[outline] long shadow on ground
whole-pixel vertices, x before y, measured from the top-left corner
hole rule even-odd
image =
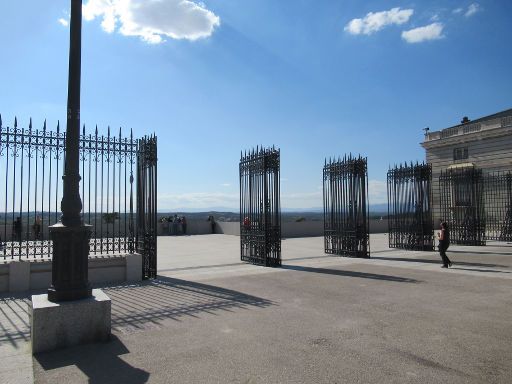
[[[383,260],[396,261],[401,261],[422,263],[437,264],[441,265],[442,263],[441,259],[431,259],[409,258],[387,257],[382,257],[372,256],[371,259]],[[502,268],[510,268],[506,265],[495,264],[489,263],[483,263],[469,262],[457,261],[451,260],[456,264],[461,266],[476,267]],[[454,253],[451,250],[450,253]]]
[[[465,250],[449,250],[450,253],[457,253],[474,254],[485,255],[489,255],[496,256],[494,255],[501,256],[512,256],[512,247],[510,247],[510,251],[508,252],[490,252],[492,251],[487,252],[483,251]]]
[[[111,336],[111,342],[85,345],[51,352],[36,354],[34,357],[34,370],[36,381],[41,383],[62,381],[67,382],[73,382],[79,378],[69,377],[70,372],[62,372],[66,377],[53,377],[52,370],[70,366],[75,366],[86,375],[90,384],[110,383],[137,384],[146,383],[149,377],[149,373],[141,369],[136,368],[125,362],[119,355],[130,353],[124,345],[116,336]],[[58,371],[55,375],[59,375]]]
[[[352,271],[332,269],[320,268],[307,267],[303,266],[289,265],[282,265],[281,269],[286,269],[300,271],[310,272],[324,274],[335,275],[339,276],[360,278],[378,280],[389,281],[393,282],[416,283],[421,282],[418,280],[389,275]]]
[[[166,319],[178,321],[185,316],[197,316],[203,313],[215,314],[219,311],[246,310],[253,308],[264,308],[274,304],[272,301],[215,286],[158,276],[159,278],[139,283],[114,286],[103,286],[103,290],[112,299],[112,329],[125,333],[160,327]],[[35,372],[38,382],[44,383],[59,381],[50,370],[71,366],[75,366],[87,376],[90,383],[112,383],[135,384],[148,382],[149,372],[133,367],[118,356],[130,353],[122,342],[113,334],[111,341],[107,343],[81,346],[35,355]]]
[[[104,291],[112,299],[112,329],[127,333],[140,329],[159,328],[162,322],[168,319],[178,321],[185,316],[196,317],[202,313],[215,314],[220,311],[247,310],[253,308],[263,308],[275,304],[271,301],[239,292],[205,284],[160,276],[156,279],[142,282],[142,283],[112,287],[105,287]]]

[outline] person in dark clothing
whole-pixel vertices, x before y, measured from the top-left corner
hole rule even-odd
[[[213,215],[211,215],[209,216],[207,221],[210,222],[211,229],[211,233],[213,234],[215,233],[215,229],[216,225],[215,219]]]
[[[22,234],[22,224],[20,216],[19,218],[18,216],[14,222],[14,229],[15,241],[21,242]]]
[[[33,226],[32,225],[35,240],[40,240],[41,234],[42,221],[40,216],[36,216]]]
[[[452,265],[451,261],[450,260],[446,254],[446,250],[447,250],[450,244],[450,236],[448,227],[446,222],[442,222],[440,232],[438,232],[439,245],[439,249],[440,255],[442,259],[443,264],[442,268],[447,268]]]
[[[184,215],[181,219],[181,223],[183,235],[186,235],[187,233],[187,221]]]

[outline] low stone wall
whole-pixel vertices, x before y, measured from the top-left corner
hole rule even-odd
[[[323,221],[304,221],[302,222],[283,222],[281,225],[281,231],[283,239],[284,238],[311,237],[324,236],[324,225]],[[216,233],[220,234],[233,235],[239,236],[240,232],[240,222],[217,222],[216,229]],[[386,233],[388,230],[388,224],[387,220],[370,220],[370,233]]]
[[[211,234],[211,223],[205,220],[201,221],[197,220],[191,220],[187,222],[186,235],[194,235]],[[182,228],[179,224],[173,228],[173,223],[163,222],[165,223],[158,223],[157,230],[158,236],[173,235],[176,230],[178,234],[182,234]]]
[[[11,261],[0,264],[0,292],[20,292],[44,289],[50,286],[52,269],[51,261],[47,260],[43,261]],[[89,258],[89,280],[91,284],[134,282],[142,280],[142,256],[139,254],[121,254],[114,256]]]
[[[216,234],[220,234],[233,235],[239,236],[240,234],[240,222],[216,222],[215,231]]]

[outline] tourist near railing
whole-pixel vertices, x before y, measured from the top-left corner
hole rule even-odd
[[[65,135],[58,122],[55,130],[49,130],[45,121],[40,129],[34,129],[31,119],[28,128],[20,128],[16,117],[12,127],[3,127],[0,115],[0,179],[4,186],[0,188],[0,258],[7,259],[38,258],[51,258],[52,246],[47,228],[60,220],[60,204],[62,197],[61,182],[64,165]],[[84,222],[92,225],[92,234],[90,242],[90,254],[112,254],[130,252],[134,250],[136,243],[136,211],[135,202],[136,190],[135,175],[137,167],[137,153],[139,140],[134,139],[131,131],[129,137],[123,137],[120,128],[117,135],[112,135],[109,127],[106,135],[99,134],[96,126],[94,133],[87,133],[84,126],[80,139],[80,170],[81,174],[80,189],[83,204],[82,217]]]

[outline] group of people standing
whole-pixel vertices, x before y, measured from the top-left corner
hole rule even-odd
[[[169,235],[186,235],[187,233],[187,220],[185,216],[178,216],[176,213],[174,216],[170,216],[164,221],[167,221],[169,225]]]
[[[41,216],[37,215],[34,220],[32,227],[32,233],[27,233],[25,239],[23,237],[23,225],[21,217],[19,216],[15,219],[12,225],[11,241],[20,243],[24,240],[41,240],[42,238],[42,220]],[[9,239],[3,239],[0,233],[0,250],[4,250],[6,246],[5,242]]]
[[[19,215],[13,223],[12,228],[12,237],[13,241],[21,242],[23,239],[23,226],[21,218]],[[34,220],[32,227],[32,232],[31,232],[33,240],[41,240],[42,230],[42,221],[41,216],[37,215]],[[26,235],[29,237],[26,240],[30,239],[30,235]]]

